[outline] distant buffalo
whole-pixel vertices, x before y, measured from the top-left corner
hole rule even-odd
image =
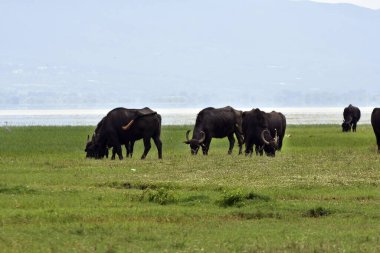
[[[286,118],[282,113],[278,112],[265,113],[259,109],[253,109],[250,111],[243,112],[242,117],[243,121],[242,125],[245,145],[246,147],[245,151],[246,155],[252,155],[253,151],[253,147],[255,144],[255,149],[257,156],[258,154],[262,155],[264,150],[268,156],[275,156],[276,150],[281,150],[285,134],[286,126]]]
[[[113,160],[115,157],[115,152],[121,161],[123,157],[121,149],[121,145],[126,145],[127,151],[127,156],[129,153],[132,157],[134,142],[137,140],[143,139],[144,143],[144,152],[141,158],[144,160],[151,147],[150,139],[152,138],[158,150],[158,158],[162,160],[162,143],[160,139],[161,129],[161,116],[149,108],[137,109],[115,108],[106,115],[99,123],[95,132],[93,139],[89,141],[86,147],[86,152],[88,157],[100,158],[104,157],[109,147],[113,147]]]
[[[357,107],[353,106],[350,104],[349,106],[345,108],[343,114],[344,120],[342,124],[342,131],[344,132],[348,132],[352,130],[354,132],[356,132],[357,123],[360,119],[361,115],[360,109]]]
[[[375,108],[372,113],[371,116],[371,123],[376,137],[378,149],[378,153],[380,153],[380,108]]]
[[[210,145],[212,138],[221,138],[228,137],[229,145],[228,154],[231,154],[235,143],[234,134],[236,135],[238,141],[239,147],[239,155],[242,151],[243,140],[241,126],[242,128],[242,112],[235,109],[229,106],[225,107],[216,109],[216,108],[209,107],[202,110],[198,113],[195,124],[192,137],[193,138],[189,139],[189,134],[191,130],[186,131],[186,141],[184,142],[190,146],[192,155],[196,155],[200,147],[201,147],[204,155],[207,155]]]

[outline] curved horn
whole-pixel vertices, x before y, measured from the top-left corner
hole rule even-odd
[[[88,134],[87,138],[87,142],[89,142],[89,138],[90,138]]]
[[[189,134],[191,131],[192,130],[187,130],[186,135],[186,140],[189,141],[190,141],[189,138]]]
[[[199,143],[203,143],[205,139],[206,135],[205,136],[205,132],[201,131],[201,133],[200,131],[201,137],[198,141]]]
[[[267,141],[264,136],[264,132],[268,132],[270,134],[268,130],[266,129],[264,129],[261,133],[261,138],[263,142],[267,145],[271,144],[270,143],[270,142]]]
[[[127,125],[123,126],[122,127],[122,128],[124,131],[129,129],[133,123],[134,121],[134,119],[132,119]]]

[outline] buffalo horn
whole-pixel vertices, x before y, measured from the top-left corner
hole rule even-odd
[[[186,140],[189,141],[189,134],[191,131],[192,130],[187,130],[186,135]]]
[[[268,133],[270,132],[266,129],[262,131],[261,134],[261,138],[263,142],[267,145],[271,144],[266,140],[264,136],[264,132],[268,132]]]
[[[87,137],[87,142],[89,142],[89,134]]]
[[[133,124],[134,120],[131,120],[127,125],[123,126],[122,127],[123,130],[128,130],[131,126]]]
[[[203,143],[205,139],[206,135],[205,136],[205,132],[201,131],[201,133],[200,131],[201,137],[198,141],[199,143]]]

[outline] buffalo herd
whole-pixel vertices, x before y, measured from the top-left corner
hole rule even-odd
[[[257,109],[253,109],[249,111],[241,111],[228,106],[221,108],[215,108],[209,107],[200,111],[197,116],[191,139],[189,137],[191,130],[187,130],[185,135],[186,139],[184,143],[190,146],[191,154],[196,155],[201,147],[203,155],[207,155],[209,150],[212,138],[222,138],[227,137],[229,141],[228,154],[231,154],[235,143],[235,135],[237,139],[239,147],[239,154],[242,154],[243,143],[245,146],[245,156],[252,156],[254,146],[256,155],[260,155],[275,156],[276,151],[281,151],[286,128],[286,117],[280,112],[273,111],[269,113]],[[134,145],[135,141],[142,139],[144,144],[144,151],[140,159],[145,159],[151,147],[151,140],[152,138],[158,150],[158,158],[162,160],[162,143],[160,139],[161,129],[161,116],[156,112],[146,107],[141,109],[136,109],[116,108],[110,111],[98,124],[91,138],[88,136],[85,150],[87,158],[93,158],[100,159],[108,156],[110,147],[112,150],[112,159],[115,159],[116,153],[121,161],[123,159],[122,148],[123,144],[126,149],[126,153],[127,157],[132,157]],[[356,132],[357,124],[361,115],[359,108],[351,105],[345,108],[343,114],[344,120],[342,124],[342,131],[347,132],[351,131]],[[380,154],[380,108],[375,108],[372,113],[371,118],[371,123],[376,137],[378,148]]]

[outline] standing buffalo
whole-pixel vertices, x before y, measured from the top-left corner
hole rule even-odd
[[[145,158],[151,147],[150,139],[153,139],[158,151],[158,155],[159,159],[162,159],[162,143],[160,139],[161,127],[161,116],[155,112],[148,108],[138,109],[115,108],[106,115],[98,125],[94,135],[93,140],[88,143],[85,150],[88,157],[102,158],[106,154],[108,146],[113,148],[113,160],[116,152],[120,160],[123,159],[121,145],[126,145],[127,149],[127,156],[129,153],[132,157],[134,143],[136,140],[143,139],[144,143],[144,152],[141,159]]]
[[[344,132],[348,132],[352,130],[354,132],[356,132],[356,129],[357,123],[359,120],[361,116],[361,113],[358,107],[353,106],[350,104],[349,106],[345,108],[343,114],[344,120],[342,124],[342,131]]]
[[[242,112],[235,109],[229,106],[225,107],[216,109],[211,107],[206,108],[200,111],[197,116],[195,125],[194,127],[192,139],[189,139],[189,134],[191,130],[186,131],[186,138],[187,140],[183,143],[189,144],[193,155],[196,155],[200,147],[202,147],[203,154],[207,156],[210,145],[212,138],[221,138],[228,137],[229,143],[230,143],[229,147],[228,154],[231,154],[234,146],[235,140],[233,135],[235,134],[238,140],[239,146],[239,155],[242,151],[243,140],[241,127],[242,125]]]
[[[371,123],[376,137],[378,149],[378,153],[380,153],[380,108],[374,108],[374,109],[371,115]]]
[[[243,121],[242,125],[243,127],[243,133],[245,141],[246,149],[245,151],[246,155],[252,155],[253,151],[253,145],[255,145],[256,154],[262,155],[264,150],[268,156],[275,156],[275,150],[281,150],[285,133],[286,127],[286,120],[285,116],[281,113],[272,111],[271,113],[266,113],[258,109],[251,109],[253,110],[244,112],[242,117]]]

